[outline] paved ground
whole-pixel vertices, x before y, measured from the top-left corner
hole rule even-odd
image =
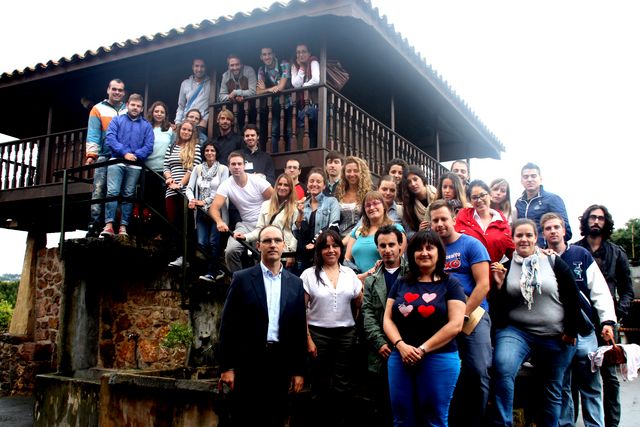
[[[33,425],[33,399],[30,397],[4,397],[0,399],[0,427],[29,427]],[[622,412],[622,419],[619,427],[637,427],[640,423],[640,378],[630,382],[621,382]],[[580,419],[576,425],[578,427],[585,427]]]
[[[0,399],[0,426],[5,427],[29,427],[33,425],[33,407],[34,405],[33,398],[29,397],[4,397]]]

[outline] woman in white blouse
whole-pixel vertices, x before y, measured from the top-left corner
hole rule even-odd
[[[312,358],[311,375],[311,387],[314,403],[318,405],[315,413],[319,417],[331,417],[323,420],[317,425],[339,425],[345,421],[345,416],[350,408],[351,372],[350,362],[353,358],[355,338],[355,319],[362,302],[362,285],[353,270],[340,264],[344,258],[345,249],[339,234],[331,229],[321,233],[317,239],[315,249],[314,266],[307,269],[301,275],[305,292],[305,297],[308,307],[307,315],[308,331],[308,350]]]

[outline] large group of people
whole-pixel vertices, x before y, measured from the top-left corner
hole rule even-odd
[[[582,215],[580,231],[584,239],[570,246],[571,231],[563,199],[543,189],[540,168],[531,162],[521,168],[522,193],[512,206],[509,183],[501,177],[490,182],[471,180],[468,161],[459,160],[431,186],[422,167],[393,158],[375,186],[366,159],[329,151],[323,167],[312,167],[305,175],[300,160],[290,157],[282,174],[276,177],[273,159],[259,148],[260,125],[247,124],[238,136],[233,131],[233,114],[224,108],[217,116],[219,135],[207,136],[209,84],[203,59],[193,60],[193,75],[181,84],[175,123],[169,122],[166,104],[154,101],[144,119],[142,96],[132,93],[124,103],[124,83],[116,79],[109,83],[106,100],[91,109],[87,139],[87,164],[120,158],[127,160],[95,171],[93,199],[110,197],[103,214],[100,202],[92,205],[88,237],[127,236],[134,195],[143,163],[164,181],[146,179],[145,201],[162,199],[171,230],[158,231],[158,238],[175,242],[177,229],[192,232],[209,262],[200,280],[213,283],[232,273],[220,330],[221,381],[235,392],[233,417],[237,425],[284,425],[287,391],[299,392],[310,379],[316,425],[348,425],[360,346],[368,348],[368,380],[380,425],[431,426],[512,425],[516,376],[524,362],[531,362],[540,381],[539,406],[534,416],[540,426],[575,425],[580,402],[586,426],[617,426],[620,419],[619,386],[613,369],[591,372],[587,354],[601,344],[618,340],[615,327],[627,313],[633,296],[628,262],[624,251],[610,241],[614,223],[606,207],[593,204]],[[261,49],[259,74],[232,54],[218,94],[221,102],[239,102],[249,96],[318,83],[318,64],[305,45],[296,47],[296,61],[279,60],[270,48]],[[273,117],[272,142],[291,131],[274,126],[289,122]],[[185,267],[192,255],[181,248],[171,266]],[[258,263],[246,256],[246,245],[254,245],[261,255]],[[119,221],[116,214],[117,196],[123,196]]]

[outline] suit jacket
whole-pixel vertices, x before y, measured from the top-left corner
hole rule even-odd
[[[264,353],[267,342],[268,316],[265,288],[260,264],[253,267],[236,272],[231,283],[223,309],[220,330],[220,363],[221,371],[232,369],[239,371],[256,365],[256,357]],[[284,365],[288,367],[290,375],[303,375],[306,356],[307,333],[306,328],[306,315],[303,284],[300,278],[283,269],[281,279],[281,290],[279,328],[279,341],[285,358]]]

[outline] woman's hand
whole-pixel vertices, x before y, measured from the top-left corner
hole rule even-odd
[[[317,356],[317,348],[311,336],[312,335],[308,335],[307,340],[307,350],[309,354],[312,358],[316,358]]]
[[[503,285],[507,269],[499,262],[495,262],[490,265],[490,269],[493,275],[494,280],[498,289],[501,289],[502,285]]]
[[[421,221],[419,226],[419,230],[423,230],[431,228],[430,227],[430,221],[424,220],[422,221]]]
[[[423,352],[418,348],[407,344],[402,340],[396,347],[400,353],[403,363],[409,365],[413,365],[420,361],[423,356]]]
[[[297,208],[301,216],[302,215],[304,214],[304,204],[306,200],[306,197],[302,197],[304,198],[298,200],[297,203]]]

